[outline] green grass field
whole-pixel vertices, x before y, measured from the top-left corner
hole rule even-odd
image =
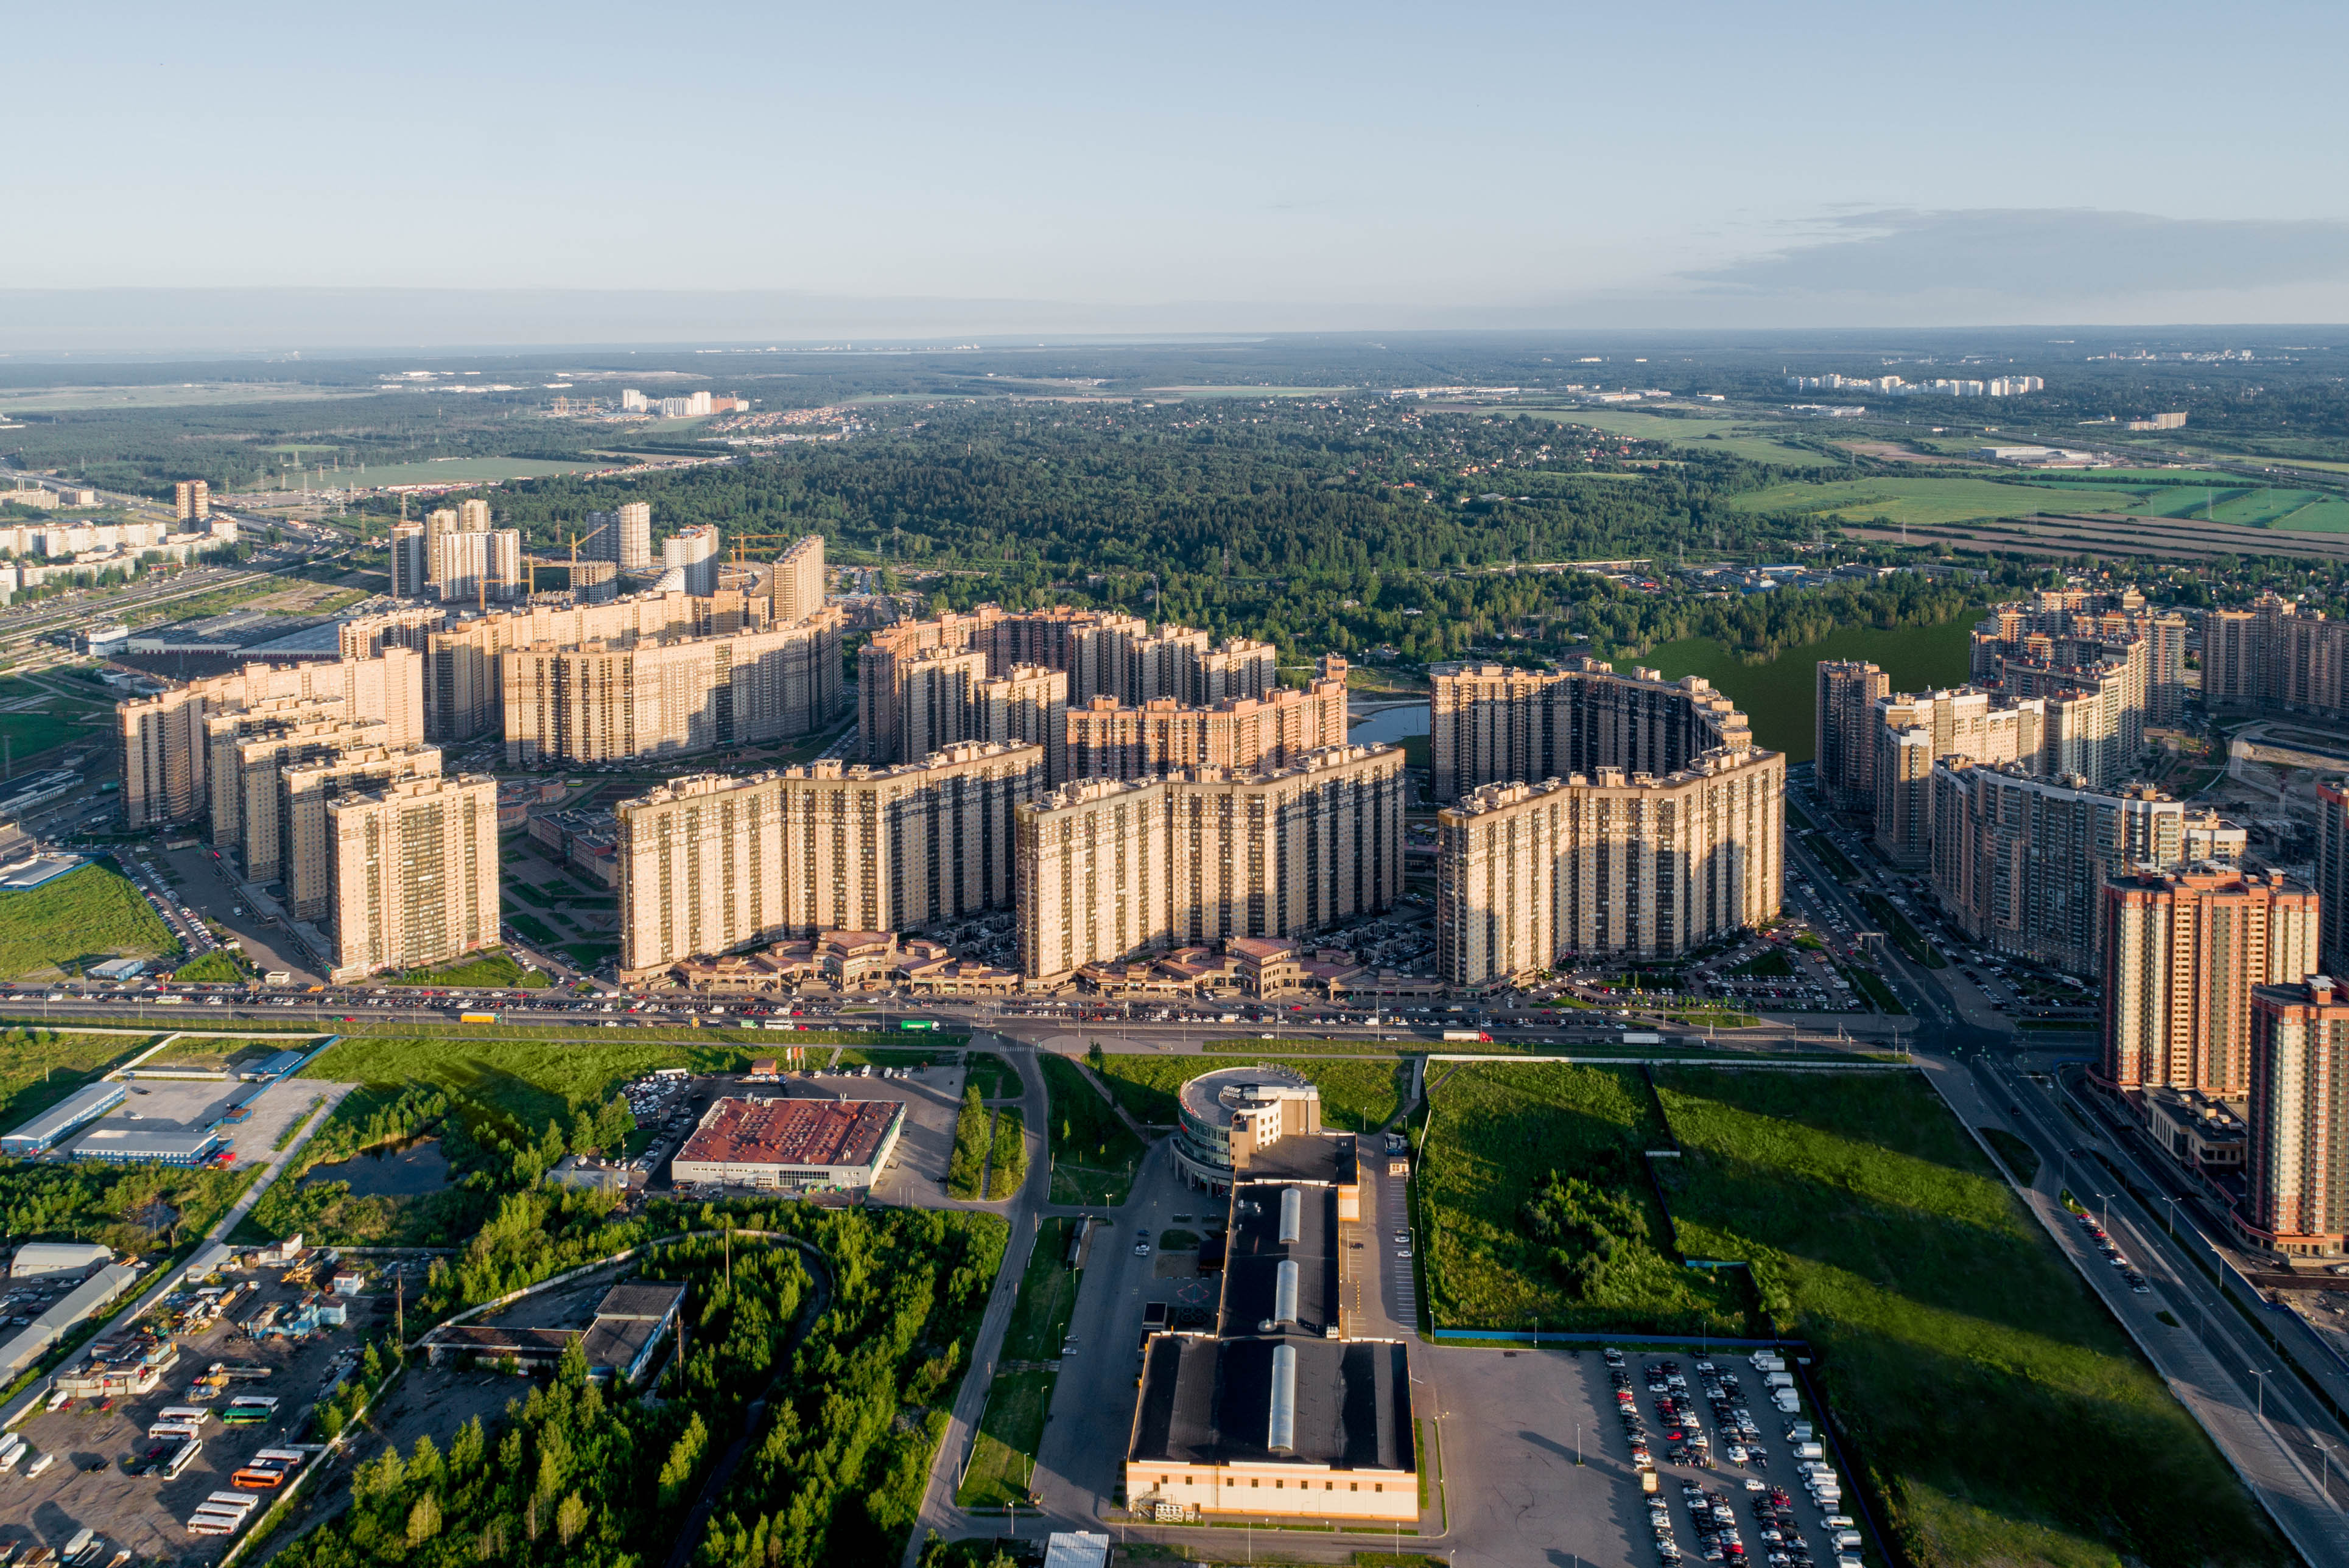
[[[543,971],[527,971],[502,948],[484,950],[461,962],[437,968],[407,971],[386,980],[388,985],[445,988],[540,988],[551,984]]]
[[[966,1084],[977,1086],[983,1099],[990,1100],[1007,1097],[1017,1099],[1024,1093],[1024,1087],[1019,1076],[1002,1057],[989,1052],[972,1053],[967,1063]]]
[[[2151,504],[2142,510],[2162,517],[2210,520],[2218,522],[2307,531],[2349,532],[2349,500],[2322,490],[2220,484],[2209,487],[2176,488],[2152,492]]]
[[[1429,1131],[1420,1153],[1413,1190],[1425,1243],[1423,1254],[1428,1305],[1438,1326],[1585,1330],[1635,1329],[1656,1333],[1744,1335],[1750,1329],[1749,1295],[1736,1274],[1687,1271],[1666,1253],[1667,1225],[1640,1167],[1644,1150],[1666,1146],[1667,1134],[1636,1068],[1559,1065],[1507,1067],[1465,1066],[1431,1075]],[[1589,1181],[1628,1205],[1606,1225],[1603,1243],[1589,1226],[1578,1237],[1547,1242],[1535,1234],[1526,1212],[1554,1174]],[[1577,1256],[1599,1261],[1586,1274],[1574,1272]]]
[[[1335,1130],[1365,1130],[1381,1127],[1400,1110],[1410,1068],[1403,1062],[1299,1059],[1279,1060],[1279,1065],[1302,1075],[1320,1090],[1323,1122]],[[1181,1084],[1204,1072],[1244,1064],[1229,1057],[1205,1061],[1194,1057],[1147,1057],[1118,1054],[1106,1056],[1102,1069],[1105,1080],[1129,1113],[1146,1124],[1173,1125],[1176,1115],[1175,1091]]]
[[[1049,1370],[998,1374],[990,1387],[971,1460],[956,1500],[960,1506],[979,1510],[1027,1505],[1037,1450],[1043,1432],[1057,1374]]]
[[[2293,1561],[2212,1448],[1921,1078],[1911,1074],[1791,1075],[1658,1068],[1659,1091],[1684,1157],[1668,1164],[1667,1185],[1687,1253],[1748,1260],[1763,1312],[1814,1346],[1815,1372],[1843,1438],[1912,1563],[2192,1564]]]
[[[330,470],[326,482],[346,488],[449,483],[532,479],[612,467],[606,460],[574,461],[508,458],[481,458],[386,465],[357,469],[347,464],[337,475]]]
[[[1066,1266],[1066,1260],[1078,1220],[1061,1217],[1042,1220],[1022,1279],[1000,1356],[1007,1361],[1049,1361],[1057,1359],[1070,1326],[1082,1273]]]
[[[543,1129],[551,1119],[567,1122],[573,1108],[604,1105],[622,1085],[661,1067],[682,1067],[695,1073],[740,1073],[757,1055],[772,1054],[780,1043],[805,1043],[803,1037],[786,1037],[761,1048],[756,1046],[692,1045],[632,1041],[580,1045],[550,1040],[505,1040],[348,1037],[326,1051],[305,1068],[301,1077],[355,1082],[394,1094],[411,1082],[458,1088],[512,1116],[526,1129]]]
[[[83,688],[81,682],[53,677],[42,683],[9,676],[0,678],[0,736],[5,737],[16,765],[20,769],[38,754],[78,742],[110,747],[112,743],[104,723],[113,710],[109,695],[94,686]],[[27,705],[20,711],[5,711],[19,702]]]
[[[140,1037],[70,1034],[44,1028],[20,1026],[0,1031],[0,1128],[10,1128],[71,1093],[98,1071],[150,1046],[161,1036]]]
[[[0,892],[0,979],[57,975],[66,965],[78,969],[110,957],[152,958],[177,955],[180,945],[132,882],[109,865],[92,862],[28,891]]]
[[[1825,464],[1831,460],[1817,453],[1772,438],[1768,426],[1736,419],[1694,416],[1682,418],[1624,409],[1575,407],[1560,409],[1526,408],[1510,411],[1516,418],[1571,424],[1632,439],[1687,445],[1760,462],[1780,464]]]
[[[1039,1055],[1050,1100],[1046,1123],[1051,1172],[1050,1198],[1053,1202],[1119,1204],[1124,1202],[1145,1150],[1073,1062],[1050,1052]]]

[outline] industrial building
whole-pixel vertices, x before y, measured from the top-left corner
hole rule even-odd
[[[19,1158],[39,1154],[54,1147],[63,1138],[124,1102],[127,1093],[122,1084],[102,1080],[88,1084],[39,1112],[0,1139],[0,1153]]]
[[[750,1099],[723,1097],[715,1101],[672,1161],[672,1181],[678,1186],[699,1183],[771,1188],[870,1188],[893,1152],[905,1123],[903,1102],[795,1099]]]
[[[191,1168],[213,1161],[230,1152],[229,1141],[218,1130],[194,1130],[158,1125],[106,1125],[92,1130],[75,1145],[71,1152],[74,1160],[112,1163],[152,1163]]]

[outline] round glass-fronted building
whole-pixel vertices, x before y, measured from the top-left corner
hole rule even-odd
[[[1245,1166],[1247,1154],[1289,1134],[1312,1134],[1321,1130],[1318,1088],[1296,1071],[1266,1064],[1220,1068],[1186,1082],[1178,1092],[1179,1125],[1173,1145],[1177,1167],[1189,1185],[1217,1192],[1228,1191],[1236,1170]]]

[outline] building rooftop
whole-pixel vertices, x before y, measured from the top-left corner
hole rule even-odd
[[[127,1098],[121,1084],[100,1080],[86,1086],[26,1120],[5,1136],[11,1145],[27,1141],[45,1148],[79,1123],[113,1107]]]
[[[1294,1070],[1268,1065],[1220,1068],[1187,1081],[1178,1090],[1182,1109],[1194,1119],[1206,1125],[1229,1129],[1237,1110],[1245,1107],[1285,1097],[1319,1099],[1318,1088]]]
[[[871,1162],[904,1107],[896,1101],[853,1101],[783,1099],[752,1100],[729,1097],[718,1099],[676,1157],[678,1161],[810,1167],[862,1165]]]
[[[1330,1186],[1353,1185],[1359,1181],[1356,1142],[1354,1134],[1290,1132],[1250,1152],[1245,1174],[1250,1182],[1299,1181]]]
[[[127,1161],[169,1161],[198,1158],[223,1142],[221,1134],[214,1130],[177,1128],[154,1128],[105,1125],[94,1129],[82,1137],[72,1150],[76,1158],[94,1158]]]
[[[1415,1457],[1406,1346],[1399,1343],[1256,1338],[1224,1341],[1185,1335],[1164,1335],[1151,1340],[1128,1457],[1133,1460],[1200,1464],[1296,1462],[1348,1469],[1413,1471]],[[1268,1447],[1277,1348],[1295,1356],[1293,1437],[1288,1448],[1277,1451]]]
[[[1321,1336],[1337,1325],[1340,1296],[1338,1191],[1332,1186],[1248,1180],[1234,1185],[1232,1216],[1222,1289],[1220,1334],[1231,1338],[1263,1335]],[[1335,1142],[1322,1138],[1288,1137],[1261,1152],[1268,1154],[1286,1144]]]

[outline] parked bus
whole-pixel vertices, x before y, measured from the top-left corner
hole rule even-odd
[[[277,1397],[252,1395],[233,1397],[229,1408],[258,1408],[266,1413],[274,1413],[281,1401]]]
[[[255,1451],[254,1460],[278,1460],[295,1468],[305,1462],[308,1456],[299,1449],[265,1448]]]
[[[235,1512],[241,1515],[249,1515],[259,1504],[258,1501],[230,1491],[215,1491],[208,1494],[204,1503],[199,1506]]]
[[[150,1425],[146,1434],[150,1439],[196,1439],[200,1433],[200,1428],[196,1423],[186,1421],[160,1421]]]
[[[160,1473],[165,1480],[176,1480],[200,1454],[203,1446],[201,1439],[190,1437],[163,1466]]]
[[[230,1407],[221,1411],[221,1418],[225,1426],[237,1426],[264,1424],[270,1418],[270,1411],[261,1408],[243,1405]]]
[[[281,1469],[247,1466],[232,1472],[232,1485],[242,1490],[273,1490],[282,1485],[289,1471]]]
[[[211,1413],[199,1407],[186,1406],[164,1407],[157,1413],[157,1420],[166,1422],[188,1422],[200,1427]]]

